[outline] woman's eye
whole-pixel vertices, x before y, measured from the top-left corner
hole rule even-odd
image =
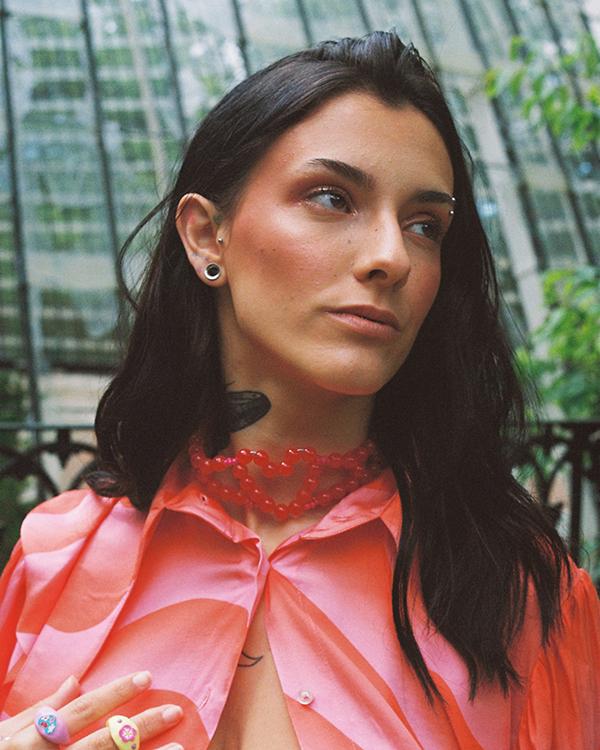
[[[427,220],[417,221],[408,225],[405,229],[410,232],[427,238],[436,241],[440,241],[444,234],[443,228],[441,224],[438,220],[429,219]]]
[[[322,188],[310,194],[309,200],[328,210],[350,213],[351,209],[348,201],[344,195],[338,191],[330,188]]]

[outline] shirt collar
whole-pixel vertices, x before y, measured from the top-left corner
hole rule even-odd
[[[397,546],[401,528],[401,503],[392,471],[388,468],[372,481],[339,501],[318,523],[294,535],[280,546],[288,546],[299,539],[316,540],[336,535],[379,518],[388,529]],[[172,466],[167,473],[151,507],[146,526],[153,527],[158,516],[166,509],[178,512],[186,512],[202,518],[235,542],[258,538],[256,534],[240,523],[232,519],[225,511],[220,501],[207,495],[200,487],[186,455],[182,455]]]

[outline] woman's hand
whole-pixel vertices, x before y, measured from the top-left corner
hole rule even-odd
[[[40,736],[34,725],[34,715],[39,707],[46,705],[53,707],[65,721],[71,737],[150,687],[152,678],[149,672],[140,672],[122,678],[82,695],[75,677],[69,678],[56,693],[37,704],[0,723],[0,750],[53,750],[59,747]],[[146,739],[159,735],[179,722],[183,715],[181,707],[168,704],[144,711],[130,718],[139,726],[141,744]],[[108,728],[103,728],[68,746],[69,750],[115,750],[116,746],[112,739]],[[170,743],[159,750],[184,750],[179,744]]]

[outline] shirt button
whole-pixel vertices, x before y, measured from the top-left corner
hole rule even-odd
[[[304,705],[309,705],[313,700],[313,696],[311,692],[307,690],[301,690],[298,694],[298,702]]]

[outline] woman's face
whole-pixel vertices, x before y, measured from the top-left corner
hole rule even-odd
[[[217,290],[226,380],[236,389],[269,390],[269,383],[275,380],[339,394],[364,395],[376,393],[401,367],[435,298],[440,281],[440,251],[442,239],[451,222],[453,171],[443,140],[427,117],[410,106],[400,109],[385,104],[370,94],[355,92],[336,97],[278,139],[252,172],[232,217],[222,225],[221,263],[226,283]]]

